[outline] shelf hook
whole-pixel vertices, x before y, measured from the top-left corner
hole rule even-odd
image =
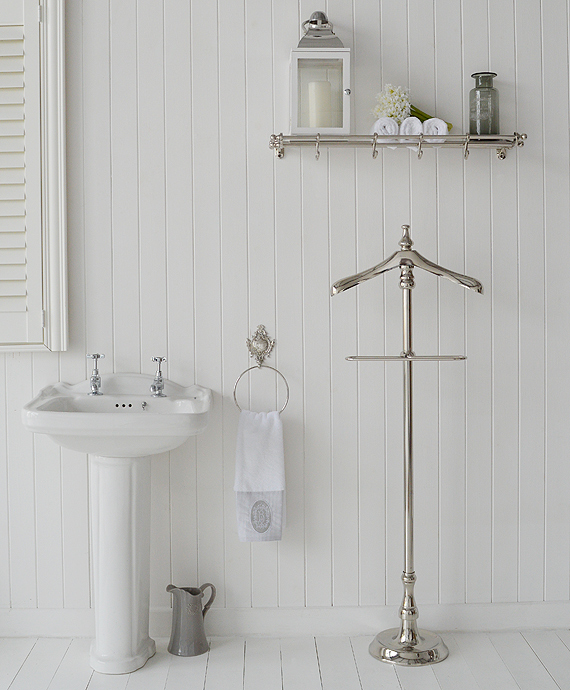
[[[315,155],[315,159],[319,161],[320,155],[320,134],[319,132],[316,136]]]
[[[470,136],[471,135],[467,134],[464,146],[464,159],[467,160],[469,156],[469,148]]]
[[[417,153],[418,159],[422,159],[423,153],[422,146],[424,137],[423,133],[419,134],[419,139]]]
[[[378,155],[377,147],[378,133],[374,133],[372,148],[372,155],[373,159],[376,159]]]

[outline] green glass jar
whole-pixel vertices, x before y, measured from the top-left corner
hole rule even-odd
[[[475,87],[470,91],[469,98],[469,130],[470,134],[484,135],[485,134],[499,134],[499,92],[493,86],[493,79],[498,74],[490,72],[481,72],[470,75],[475,79],[476,83]]]

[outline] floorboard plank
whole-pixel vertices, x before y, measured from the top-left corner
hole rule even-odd
[[[401,686],[402,690],[441,690],[434,673],[433,666],[419,667],[407,667],[395,666],[397,676]]]
[[[36,639],[28,638],[0,638],[0,690],[7,690],[22,666],[36,643]]]
[[[61,662],[71,642],[71,639],[49,638],[40,638],[36,643],[10,686],[10,690],[42,690],[46,689],[56,673]]]
[[[282,673],[283,677],[283,690],[318,690],[322,690],[320,673],[314,638],[310,637],[281,638]]]
[[[383,690],[400,690],[401,687],[398,680],[394,666],[388,663],[380,661],[371,656],[368,650],[370,643],[373,638],[369,636],[359,636],[351,638],[351,642],[361,684],[363,690],[377,690],[380,688]]]
[[[94,671],[86,690],[125,690],[129,681],[130,674],[110,675],[95,672]]]
[[[493,645],[486,633],[454,633],[453,636],[474,678],[482,690],[518,690],[518,686]]]
[[[556,633],[557,635],[562,641],[565,645],[567,647],[570,649],[570,630],[568,629],[565,629],[561,630],[557,630]]]
[[[245,639],[236,637],[212,638],[204,690],[243,690],[243,682],[245,647]]]
[[[69,646],[62,661],[48,687],[48,690],[83,690],[88,687],[93,671],[90,666],[89,661],[89,651],[91,643],[91,639],[81,638],[75,638]]]
[[[479,687],[467,663],[460,650],[456,640],[451,634],[444,634],[443,638],[449,650],[449,656],[441,663],[435,664],[433,667],[434,674],[440,686],[441,690],[457,690],[458,687],[462,690],[479,690]]]
[[[570,690],[570,650],[558,636],[555,631],[531,631],[521,633],[526,641],[540,660],[559,687],[563,690]]]
[[[175,655],[171,655],[170,666],[166,684],[165,690],[202,690],[204,687],[207,669],[209,661],[209,652],[198,656],[190,657],[182,657]]]
[[[515,680],[522,690],[558,690],[558,686],[531,648],[520,632],[501,632],[489,634],[491,641]]]
[[[166,683],[169,670],[171,656],[167,651],[167,641],[164,639],[156,640],[156,654],[146,662],[144,666],[133,673],[129,674],[129,680],[127,684],[127,690],[164,690]]]
[[[323,690],[362,690],[349,638],[345,637],[319,637],[316,641],[317,650]]]
[[[246,640],[245,651],[244,690],[282,690],[281,654],[279,640],[274,638],[251,638]]]

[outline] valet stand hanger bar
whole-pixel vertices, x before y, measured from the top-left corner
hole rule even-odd
[[[298,134],[294,135],[274,134],[270,137],[269,148],[273,149],[277,158],[284,158],[285,147],[315,147],[315,158],[319,160],[321,147],[370,148],[373,159],[377,157],[379,148],[415,148],[418,158],[422,157],[424,148],[463,148],[464,159],[468,158],[470,150],[474,148],[495,148],[499,159],[504,160],[506,156],[507,149],[524,146],[527,135],[516,133],[509,135],[474,135],[470,134],[458,135],[380,135],[376,134],[366,135],[346,135]]]
[[[402,237],[399,243],[401,249],[379,264],[367,270],[338,281],[332,286],[331,294],[335,295],[395,268],[400,268],[400,286],[402,290],[403,338],[403,350],[399,356],[356,356],[346,357],[351,361],[401,361],[403,365],[403,389],[404,393],[403,422],[404,440],[403,449],[404,471],[404,569],[402,577],[405,592],[399,613],[401,626],[378,633],[368,649],[376,659],[404,666],[417,666],[440,662],[448,656],[448,650],[442,639],[435,633],[419,629],[417,625],[418,611],[414,596],[414,586],[416,579],[414,567],[413,532],[413,403],[412,366],[414,361],[449,361],[466,359],[463,355],[439,355],[417,356],[412,349],[412,290],[415,286],[413,269],[418,268],[447,279],[467,289],[482,293],[484,288],[476,279],[451,271],[429,261],[413,249],[408,226],[404,224]]]

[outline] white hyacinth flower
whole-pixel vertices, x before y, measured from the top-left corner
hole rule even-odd
[[[400,125],[404,119],[410,116],[410,102],[409,89],[399,86],[394,86],[390,84],[386,84],[381,92],[377,94],[376,98],[378,103],[372,111],[376,118],[383,117],[391,117]]]

